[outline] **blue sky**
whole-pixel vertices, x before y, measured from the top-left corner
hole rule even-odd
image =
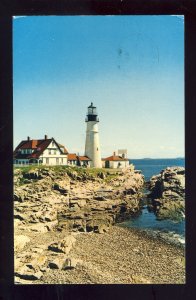
[[[146,157],[163,158],[184,156],[184,22],[182,16],[36,16],[32,17],[18,17],[13,19],[13,60],[14,102],[14,146],[16,147],[19,142],[29,136],[34,139],[41,138],[46,134],[66,146],[69,152],[84,153],[86,124],[85,119],[87,107],[92,101],[97,106],[100,120],[99,127],[102,157],[109,156],[117,149],[127,149],[129,158],[141,158]]]

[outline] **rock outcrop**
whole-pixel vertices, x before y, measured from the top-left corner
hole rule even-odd
[[[59,230],[65,229],[69,231],[100,232],[104,232],[113,224],[118,221],[119,216],[136,212],[139,208],[140,190],[144,182],[143,176],[133,170],[127,169],[121,172],[93,172],[83,169],[61,168],[56,170],[53,168],[42,168],[22,173],[17,168],[16,172],[14,196],[15,208],[14,213],[15,223],[19,226],[25,226],[31,231],[46,231],[51,230],[55,227]]]
[[[185,210],[185,169],[182,167],[169,167],[164,170],[162,170],[160,174],[152,177],[149,184],[149,188],[151,193],[147,196],[153,200],[153,205],[156,213],[159,218],[168,218],[177,219],[181,218],[184,214]]]
[[[68,270],[74,268],[79,262],[73,257],[69,256],[70,249],[74,246],[74,238],[72,235],[81,232],[87,232],[104,233],[124,216],[137,212],[140,208],[141,189],[144,183],[144,177],[138,172],[131,168],[120,171],[112,170],[100,170],[70,167],[41,167],[32,169],[16,169],[14,179],[14,215],[15,237],[15,274],[18,282],[22,282],[22,280],[27,280],[32,282],[41,278],[43,272],[47,272],[50,269]],[[44,234],[54,232],[65,235],[63,239],[52,240],[50,244],[44,244]],[[40,243],[30,251],[27,251],[34,239],[39,235],[42,237],[44,246]]]

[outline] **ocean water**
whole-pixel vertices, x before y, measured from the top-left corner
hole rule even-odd
[[[156,236],[168,242],[183,245],[185,244],[185,218],[178,222],[173,220],[166,219],[164,220],[158,220],[153,212],[148,210],[147,206],[145,204],[141,212],[137,216],[133,216],[129,219],[119,225],[121,226],[131,228],[136,228],[144,231],[150,235]],[[160,173],[160,171],[168,167],[175,166],[180,166],[185,167],[185,159],[133,159],[129,161],[134,164],[136,169],[141,170],[147,182],[152,176]]]
[[[144,176],[145,176],[145,180],[147,181],[154,175],[156,175],[160,173],[160,171],[168,167],[175,166],[180,166],[184,167],[185,165],[185,159],[183,158],[177,158],[175,159],[130,159],[130,163],[132,163],[135,167],[135,169],[140,170],[141,170]]]

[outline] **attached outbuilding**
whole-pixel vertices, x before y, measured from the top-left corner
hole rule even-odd
[[[90,166],[91,159],[89,157],[85,156],[81,156],[77,155],[74,153],[69,153],[68,156],[68,165],[75,166],[91,167]]]
[[[78,164],[78,159],[76,154],[74,153],[68,153],[68,165],[75,166],[79,165]]]
[[[79,166],[90,167],[90,164],[92,160],[87,156],[78,156],[78,158]]]

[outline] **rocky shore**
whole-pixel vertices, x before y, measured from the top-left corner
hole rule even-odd
[[[74,284],[123,283],[185,283],[185,273],[184,250],[167,244],[160,240],[154,239],[143,232],[132,229],[121,228],[115,225],[119,221],[128,215],[136,213],[140,208],[140,203],[144,181],[143,175],[132,167],[121,171],[109,170],[98,170],[66,167],[50,168],[16,169],[14,180],[14,228],[15,239],[14,243],[15,249],[15,282],[21,284],[40,284],[44,283],[53,284],[70,283]]]
[[[15,238],[15,274],[18,280],[39,280],[43,275],[44,270],[39,266],[46,264],[46,269],[55,268],[53,263],[47,258],[39,255],[46,246],[52,256],[53,252],[68,254],[68,250],[71,246],[74,239],[69,235],[73,233],[84,232],[103,233],[108,231],[112,225],[113,225],[124,216],[134,213],[140,209],[141,189],[144,183],[144,177],[132,167],[122,170],[101,170],[67,167],[57,167],[23,168],[15,170],[14,183],[14,216]],[[32,244],[32,239],[37,236],[44,238],[53,233],[56,238],[59,232],[63,232],[67,236],[65,240],[55,240],[54,244],[46,245],[43,241],[43,249],[31,249],[30,257],[24,246]],[[59,268],[72,268],[76,264],[68,257],[63,256],[63,265]]]

